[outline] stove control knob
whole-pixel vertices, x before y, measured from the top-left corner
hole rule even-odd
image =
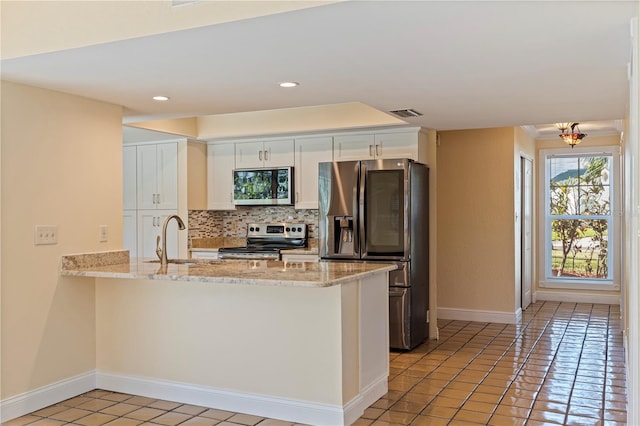
[[[297,230],[298,232],[302,232],[302,228],[300,227],[298,227]]]
[[[292,228],[286,227],[286,232],[289,232],[291,229]]]
[[[260,227],[256,227],[255,230],[257,232],[261,231],[260,230]]]
[[[249,229],[252,233],[254,231],[254,227],[250,227]]]

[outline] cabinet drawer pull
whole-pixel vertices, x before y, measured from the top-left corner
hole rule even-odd
[[[263,159],[263,152],[261,149],[259,152],[259,160],[262,161]]]
[[[373,156],[373,151],[372,153],[373,145],[369,145],[369,155],[370,157]]]
[[[269,160],[268,155],[269,151],[267,150],[265,150],[264,153],[264,160],[267,161]]]
[[[377,157],[378,155],[379,157],[380,153],[379,151],[380,145],[377,144],[375,147],[375,151]]]

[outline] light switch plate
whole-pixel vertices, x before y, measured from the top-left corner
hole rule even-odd
[[[99,242],[108,242],[108,226],[106,225],[100,225],[99,228]]]
[[[35,228],[35,245],[46,245],[57,244],[58,240],[58,226],[47,226],[37,225]]]

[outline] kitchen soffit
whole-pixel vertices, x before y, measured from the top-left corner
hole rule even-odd
[[[1,61],[3,79],[67,92],[125,106],[128,121],[234,113],[331,104],[358,101],[384,112],[412,107],[425,115],[406,119],[408,123],[440,130],[508,126],[555,122],[567,119],[583,122],[621,119],[625,114],[628,91],[627,74],[630,47],[629,20],[637,14],[637,1],[529,2],[435,2],[349,1],[235,22]],[[285,93],[273,83],[290,79],[304,83],[296,90]],[[160,90],[173,100],[160,105],[149,98]],[[563,15],[580,22],[579,32],[567,26]],[[570,67],[563,59],[570,55]]]

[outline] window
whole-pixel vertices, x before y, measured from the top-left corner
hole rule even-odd
[[[541,228],[544,233],[542,255],[541,287],[548,287],[613,290],[617,288],[618,254],[616,250],[619,244],[618,232],[619,226],[614,207],[617,201],[618,185],[618,154],[612,150],[601,152],[570,150],[563,149],[541,151],[541,164],[544,169],[544,180],[541,188],[544,192],[544,200],[542,204],[544,224]]]

